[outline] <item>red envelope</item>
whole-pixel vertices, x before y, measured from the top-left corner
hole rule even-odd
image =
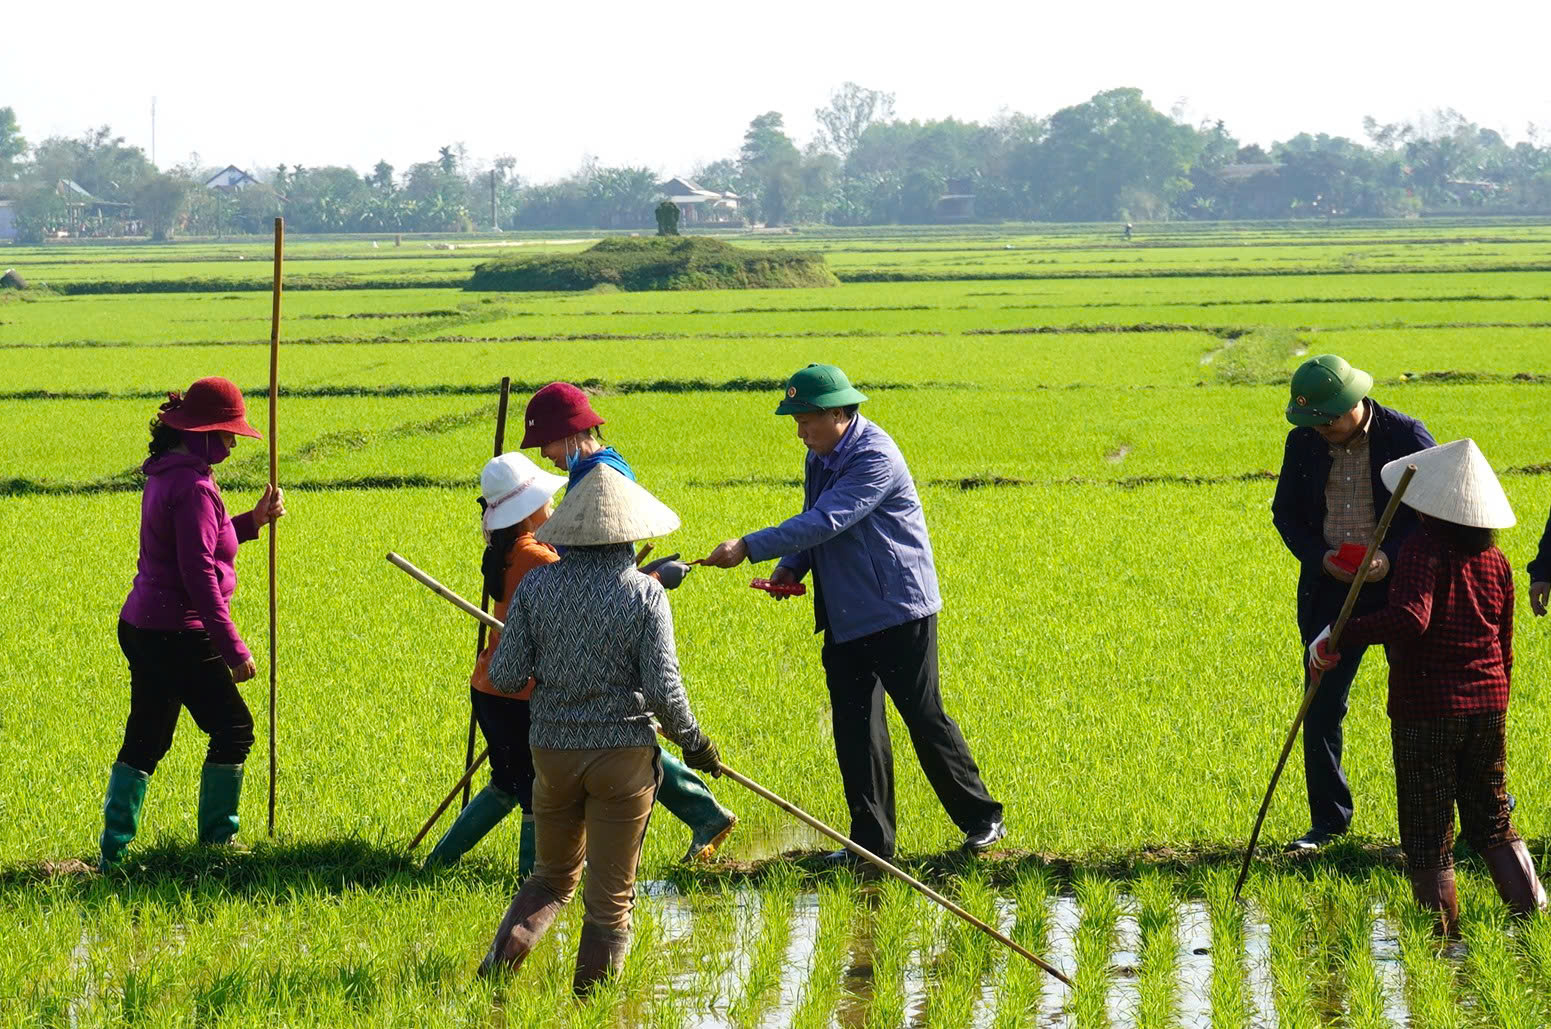
[[[1348,572],[1355,575],[1360,566],[1367,552],[1366,544],[1346,543],[1341,546],[1332,561],[1336,565]]]

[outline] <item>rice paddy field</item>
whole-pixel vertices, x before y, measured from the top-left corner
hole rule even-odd
[[[1289,372],[1307,355],[1335,351],[1375,375],[1374,398],[1423,419],[1439,441],[1474,436],[1499,473],[1521,521],[1500,540],[1519,577],[1521,605],[1508,747],[1516,823],[1544,868],[1551,820],[1551,625],[1529,617],[1523,578],[1551,499],[1551,226],[1527,221],[1145,226],[1128,245],[1107,225],[821,232],[758,242],[822,250],[843,284],[826,290],[492,295],[461,289],[474,265],[499,251],[485,240],[298,239],[288,249],[278,441],[290,515],[280,525],[278,834],[266,839],[266,548],[243,548],[234,617],[262,665],[245,693],[260,725],[242,808],[246,854],[196,847],[193,816],[204,738],[188,720],[151,783],[141,831],[124,874],[91,874],[104,787],[127,713],[128,676],[112,630],[134,571],[145,426],[166,391],[221,373],[248,391],[250,420],[267,424],[268,241],[0,250],[0,262],[45,288],[0,299],[0,921],[0,1024],[17,1025],[1281,1026],[1542,1026],[1551,1024],[1551,919],[1512,924],[1481,865],[1462,848],[1463,938],[1441,945],[1410,897],[1398,856],[1382,655],[1372,654],[1353,690],[1346,761],[1359,807],[1352,836],[1311,861],[1281,858],[1279,845],[1308,827],[1298,754],[1288,766],[1242,906],[1231,899],[1236,862],[1303,683],[1293,609],[1296,568],[1269,522]],[[799,510],[802,452],[789,420],[771,415],[784,377],[811,360],[840,364],[871,398],[864,410],[899,441],[923,495],[945,599],[940,628],[944,693],[1010,823],[1004,850],[970,863],[895,725],[902,863],[1072,976],[1070,990],[897,884],[860,883],[811,859],[827,841],[727,780],[715,791],[743,820],[714,865],[680,867],[688,830],[663,813],[652,820],[643,861],[635,946],[622,979],[582,1006],[568,993],[579,900],[515,980],[483,982],[472,974],[516,883],[517,822],[505,823],[453,870],[428,874],[405,844],[462,771],[474,624],[382,560],[394,549],[466,596],[479,593],[478,473],[490,450],[500,377],[512,377],[515,403],[554,378],[583,382],[643,482],[682,516],[683,530],[657,547],[691,556]],[[846,821],[809,601],[770,604],[742,570],[697,570],[671,598],[691,702],[728,763],[841,829]],[[250,507],[268,473],[264,445],[245,440],[217,473],[232,509]],[[559,237],[523,241],[535,253],[586,245]]]

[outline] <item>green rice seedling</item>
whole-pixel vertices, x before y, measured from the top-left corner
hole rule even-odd
[[[1109,994],[1112,981],[1112,965],[1120,907],[1119,890],[1113,880],[1085,873],[1075,883],[1075,892],[1080,914],[1074,941],[1076,968],[1071,1006],[1075,1024],[1083,1029],[1110,1026]]]
[[[1477,874],[1464,879],[1467,888],[1462,890],[1462,936],[1467,950],[1464,973],[1466,987],[1490,1025],[1505,1029],[1527,1029],[1544,1026],[1551,1015],[1544,991],[1538,989],[1523,963],[1521,954],[1508,932],[1507,915],[1489,881]]]
[[[1178,1025],[1178,935],[1179,923],[1178,898],[1171,880],[1161,873],[1149,870],[1134,880],[1133,893],[1136,902],[1139,938],[1138,994],[1135,1018],[1137,1026],[1165,1029]]]
[[[931,1025],[962,1026],[971,1024],[982,993],[982,984],[992,971],[998,955],[991,950],[997,944],[984,933],[957,917],[939,917],[937,937],[927,974],[926,1005],[922,1017]],[[954,881],[955,899],[964,909],[989,924],[997,924],[996,896],[978,867]]]
[[[1387,916],[1398,925],[1400,952],[1406,980],[1405,996],[1412,1024],[1419,1029],[1459,1029],[1467,1024],[1466,1015],[1459,1002],[1459,985],[1455,963],[1447,955],[1450,942],[1439,937],[1437,913],[1417,906],[1407,892],[1405,896],[1391,895]]]
[[[1268,934],[1267,957],[1272,988],[1272,997],[1279,1025],[1285,1029],[1314,1029],[1320,1022],[1310,987],[1309,970],[1313,964],[1309,929],[1311,916],[1305,897],[1306,881],[1300,877],[1269,875],[1256,878],[1254,896],[1256,904],[1267,920]]]
[[[853,937],[853,925],[861,915],[856,901],[855,882],[848,876],[837,880],[824,882],[818,889],[817,927],[810,960],[791,1024],[798,1029],[827,1029],[843,993],[847,954]]]
[[[774,1001],[786,970],[786,962],[792,934],[793,912],[797,889],[796,871],[788,865],[778,867],[772,876],[761,883],[758,892],[759,927],[750,949],[747,967],[743,973],[742,992],[733,1002],[728,1013],[730,1021],[741,1029],[757,1025]]]
[[[740,929],[743,924],[736,892],[719,885],[688,893],[691,907],[691,923],[687,935],[692,972],[683,985],[683,990],[695,1003],[693,1014],[707,1016],[723,1013],[733,1000],[728,991],[736,983],[735,969],[739,960]]]
[[[1040,1003],[1048,973],[1018,955],[1011,955],[1006,960],[1003,978],[997,993],[994,1026],[998,1029],[1012,1029],[1033,1024],[1038,1016]],[[1020,871],[1011,891],[1015,906],[1015,917],[1010,934],[1014,940],[1033,953],[1042,955],[1048,952],[1050,917],[1048,906],[1053,890],[1049,876],[1042,869],[1032,868]]]
[[[1343,983],[1346,1000],[1346,1024],[1365,1029],[1380,1029],[1388,1026],[1384,991],[1373,952],[1373,903],[1365,881],[1343,881],[1335,883],[1334,896],[1337,918],[1338,970]]]
[[[1211,928],[1212,972],[1209,989],[1212,1029],[1242,1029],[1251,1023],[1251,1007],[1248,992],[1248,974],[1245,938],[1245,911],[1233,896],[1233,880],[1237,877],[1231,868],[1215,868],[1207,871],[1202,880]]]
[[[1526,920],[1516,929],[1516,939],[1525,965],[1542,997],[1551,992],[1551,919],[1539,917]]]
[[[916,894],[903,884],[891,879],[878,888],[882,899],[873,917],[872,950],[872,997],[866,1011],[865,1024],[869,1029],[891,1029],[906,1023],[905,981],[919,915]]]

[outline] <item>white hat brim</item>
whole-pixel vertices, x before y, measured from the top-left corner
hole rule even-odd
[[[1499,481],[1479,448],[1472,439],[1466,438],[1430,448],[1387,463],[1381,470],[1381,480],[1390,490],[1395,490],[1408,464],[1418,469],[1402,498],[1405,504],[1431,517],[1465,526],[1490,529],[1506,529],[1516,525],[1516,518]]]
[[[679,517],[645,489],[610,466],[598,465],[571,488],[555,512],[534,535],[539,541],[559,546],[598,546],[636,542],[666,535],[680,528]]]
[[[486,508],[484,522],[486,528],[493,531],[509,527],[516,524],[544,507],[567,482],[566,477],[540,471],[521,491],[499,504]]]

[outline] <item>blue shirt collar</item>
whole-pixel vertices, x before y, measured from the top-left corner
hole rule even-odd
[[[820,457],[819,461],[826,471],[833,472],[838,468],[845,455],[859,433],[859,428],[862,422],[862,416],[858,413],[852,419],[841,439],[834,449],[828,454]]]

